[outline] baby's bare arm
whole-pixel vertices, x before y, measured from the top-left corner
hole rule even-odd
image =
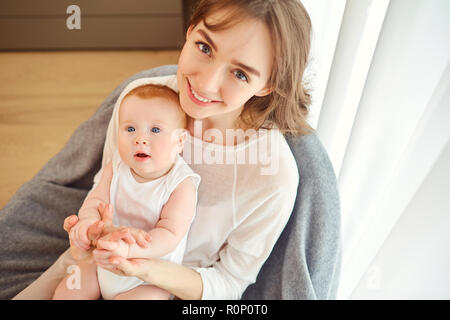
[[[101,216],[99,213],[99,205],[102,204],[109,203],[109,192],[112,176],[112,165],[110,162],[103,170],[100,182],[91,192],[86,198],[82,206],[79,211],[78,216],[79,220],[75,226],[69,231],[69,237],[72,245],[76,246],[84,250],[89,250],[92,241],[88,237],[88,229],[93,225],[101,220]]]
[[[110,186],[113,174],[112,165],[111,161],[104,167],[100,182],[96,188],[90,193],[83,203],[82,207],[80,208],[78,216],[79,216],[80,220],[85,219],[90,219],[101,220],[101,217],[98,211],[99,204],[109,204],[110,200]]]

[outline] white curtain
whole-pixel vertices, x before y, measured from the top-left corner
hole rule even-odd
[[[314,90],[311,121],[329,154],[338,178],[341,199],[343,238],[343,260],[339,295],[340,299],[357,298],[450,298],[450,289],[435,288],[440,294],[434,296],[432,290],[425,291],[428,279],[411,271],[415,284],[406,289],[408,278],[394,286],[393,273],[399,274],[396,265],[408,274],[408,266],[402,264],[402,253],[411,249],[406,241],[400,246],[400,239],[411,236],[406,228],[397,238],[389,237],[393,230],[403,230],[401,226],[413,212],[411,204],[417,202],[424,184],[432,176],[436,179],[450,178],[450,163],[439,166],[439,175],[431,175],[432,169],[448,155],[450,129],[450,0],[302,0],[311,16],[314,28],[313,47],[307,78]],[[450,229],[450,213],[450,189],[440,194],[415,222],[420,225],[420,219],[427,221],[435,213],[434,225],[448,223],[445,232],[429,234],[424,239],[434,237],[433,247],[442,242],[440,257],[450,263],[450,245],[447,234]],[[420,264],[425,274],[437,263],[430,254],[430,248],[422,245],[416,255],[428,262]],[[378,291],[378,296],[359,289],[363,280]],[[444,273],[441,278],[441,287],[450,288],[450,277]],[[399,251],[397,256],[382,254],[394,247]],[[383,287],[400,293],[387,295]],[[381,257],[389,258],[391,263],[384,263]],[[431,232],[432,228],[428,227],[423,233]],[[414,293],[407,295],[411,290],[422,291]],[[377,266],[372,265],[378,255]],[[416,284],[422,281],[424,286]]]

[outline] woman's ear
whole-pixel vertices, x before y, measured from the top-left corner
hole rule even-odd
[[[179,132],[179,135],[177,143],[177,152],[180,153],[183,151],[183,148],[187,138],[187,134],[188,134],[187,130],[183,129]]]
[[[187,137],[188,133],[189,132],[185,129],[178,128],[180,129],[175,129],[172,133],[171,138],[173,142],[175,142],[171,151],[172,160],[175,161],[178,154],[182,153]]]
[[[187,30],[186,33],[186,40],[190,35],[191,33],[194,28],[194,25],[190,25]]]
[[[259,91],[254,95],[260,97],[266,96],[272,93],[273,91],[273,89],[269,87],[265,87],[267,88],[264,88]]]

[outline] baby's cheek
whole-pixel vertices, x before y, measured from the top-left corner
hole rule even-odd
[[[129,149],[127,144],[124,140],[119,138],[118,145],[118,150],[121,157],[125,156],[128,150]]]

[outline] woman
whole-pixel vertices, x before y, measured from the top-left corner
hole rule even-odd
[[[182,107],[189,117],[188,127],[193,147],[200,146],[218,153],[223,152],[235,159],[255,141],[268,140],[271,147],[268,156],[272,161],[276,160],[278,167],[268,175],[261,174],[262,162],[253,167],[246,163],[241,167],[236,161],[230,163],[193,163],[192,168],[202,177],[197,214],[189,235],[187,252],[182,266],[158,259],[131,261],[115,258],[109,259],[110,270],[140,277],[182,299],[240,299],[247,287],[256,281],[259,272],[270,254],[293,210],[299,181],[295,160],[282,134],[297,136],[312,132],[306,121],[309,96],[301,83],[309,52],[311,26],[307,12],[297,0],[268,1],[264,0],[244,1],[205,0],[200,2],[193,15],[179,62],[176,78]],[[279,292],[271,294],[270,281],[266,281],[259,295],[248,293],[244,297],[301,298],[331,298],[334,294],[339,258],[339,211],[334,179],[326,156],[315,157],[316,153],[311,146],[302,149],[301,143],[296,151],[296,158],[306,158],[310,167],[299,165],[299,173],[318,170],[313,162],[325,163],[325,180],[319,168],[317,174],[321,183],[300,185],[299,191],[310,190],[309,208],[301,207],[302,215],[290,224],[302,223],[301,230],[305,232],[297,242],[299,251],[294,263],[279,256],[271,259],[284,259],[281,268],[289,268],[290,262],[298,266],[290,280],[300,277],[299,285],[285,294]],[[232,139],[223,139],[231,130],[254,134],[234,134]],[[108,158],[107,151],[114,142],[106,139],[104,161]],[[285,248],[295,246],[291,237],[283,240]],[[61,270],[57,273],[53,267],[53,279],[64,276]],[[260,272],[267,278],[273,270],[269,268]],[[60,259],[58,263],[66,267],[69,263]],[[39,288],[39,280],[32,285]]]

